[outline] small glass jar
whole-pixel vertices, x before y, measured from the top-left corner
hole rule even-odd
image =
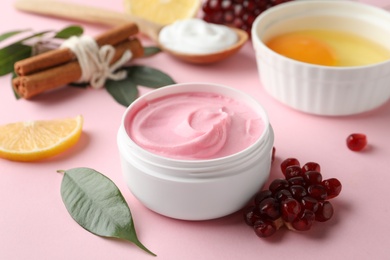
[[[172,85],[155,90],[140,97],[128,107],[124,115],[118,132],[117,141],[124,178],[130,190],[137,199],[148,208],[160,214],[177,219],[190,220],[204,220],[222,217],[238,211],[248,203],[255,193],[259,191],[269,177],[274,137],[273,131],[265,111],[257,101],[248,95],[236,89],[208,83],[187,83]],[[261,118],[265,126],[262,134],[252,145],[241,151],[229,156],[214,159],[196,160],[181,160],[164,157],[145,150],[135,143],[129,136],[126,130],[126,122],[132,111],[147,100],[151,100],[168,95],[186,92],[208,92],[220,94],[240,101],[252,108]]]

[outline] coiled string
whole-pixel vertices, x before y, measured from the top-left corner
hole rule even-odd
[[[118,80],[124,79],[127,75],[126,70],[116,71],[118,69],[132,58],[132,52],[127,49],[119,60],[110,66],[110,64],[115,54],[115,48],[110,45],[106,45],[99,47],[94,39],[89,36],[84,35],[82,36],[72,36],[61,44],[61,48],[69,48],[76,56],[81,67],[82,75],[78,82],[89,82],[92,87],[96,89],[103,87],[107,79]]]

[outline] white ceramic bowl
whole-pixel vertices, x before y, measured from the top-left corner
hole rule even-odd
[[[252,28],[252,40],[255,51],[259,74],[262,85],[271,96],[290,107],[305,112],[314,114],[335,116],[356,114],[371,110],[378,107],[388,101],[390,96],[390,59],[384,62],[366,66],[346,67],[335,67],[314,65],[290,59],[278,54],[267,47],[264,43],[275,35],[298,30],[309,29],[327,29],[341,30],[354,33],[372,40],[382,45],[390,51],[390,13],[379,8],[360,3],[347,1],[298,1],[288,2],[269,9],[257,17]]]
[[[235,89],[207,83],[189,83],[169,86],[155,90],[139,98],[129,106],[124,115],[118,133],[118,148],[120,153],[123,175],[129,188],[136,198],[148,208],[163,215],[174,218],[188,220],[203,220],[221,217],[239,210],[259,191],[269,176],[274,136],[266,113],[260,104],[251,97]],[[244,102],[259,114],[265,124],[264,131],[257,141],[246,149],[232,155],[215,159],[203,160],[180,160],[163,157],[147,151],[139,146],[129,137],[126,128],[130,127],[131,117],[144,102],[168,95],[184,92],[208,92],[220,94]]]

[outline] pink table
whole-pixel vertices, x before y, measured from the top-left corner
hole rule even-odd
[[[259,239],[244,223],[240,212],[220,219],[198,222],[180,221],[159,215],[147,209],[136,200],[127,188],[121,174],[116,143],[116,134],[125,107],[118,105],[105,90],[100,90],[69,88],[38,97],[32,101],[16,100],[11,89],[9,75],[0,78],[0,125],[16,121],[57,118],[82,114],[85,119],[84,132],[79,143],[65,154],[49,160],[33,163],[23,163],[0,160],[0,259],[154,259],[130,243],[98,237],[84,230],[68,214],[62,202],[60,194],[61,175],[55,170],[79,167],[91,167],[105,174],[117,184],[131,208],[139,238],[147,247],[158,255],[158,259],[281,259],[285,257],[292,259],[389,259],[390,249],[387,239],[390,232],[390,204],[388,200],[390,144],[390,101],[375,111],[356,116],[342,117],[320,117],[301,113],[285,107],[270,97],[263,89],[258,78],[253,49],[249,42],[237,55],[224,62],[208,66],[197,66],[183,63],[162,53],[150,58],[137,60],[133,63],[158,68],[170,75],[178,82],[204,81],[228,85],[248,93],[258,99],[267,110],[276,135],[277,160],[272,170],[272,177],[280,177],[278,165],[285,157],[297,157],[301,162],[315,161],[321,164],[325,176],[339,178],[343,184],[343,192],[333,202],[336,211],[333,219],[326,223],[317,223],[311,231],[303,233],[281,230],[270,239]],[[59,29],[75,22],[32,15],[16,11],[11,0],[2,0],[0,4],[1,13],[0,33],[18,29],[30,28],[36,31]],[[344,140],[351,132],[362,132],[367,134],[371,146],[366,151],[358,153],[348,150]],[[82,0],[83,4],[109,8],[118,11],[122,10],[122,1]],[[98,26],[82,24],[87,34],[94,35],[102,32],[105,28]],[[365,0],[373,5],[382,6],[389,4],[387,0]],[[1,47],[8,42],[1,42]]]

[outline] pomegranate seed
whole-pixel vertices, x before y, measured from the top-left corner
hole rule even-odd
[[[256,7],[256,3],[253,1],[245,1],[243,4],[243,6],[244,8],[249,10],[250,11],[254,11],[254,10]]]
[[[248,208],[244,211],[244,219],[246,224],[250,226],[253,226],[256,221],[260,219],[261,219],[260,215],[256,213],[256,208],[253,206],[252,206]]]
[[[260,214],[265,216],[272,220],[275,220],[281,216],[279,204],[277,200],[273,198],[266,198],[258,205]]]
[[[285,177],[288,181],[291,178],[295,177],[302,176],[302,170],[300,166],[296,165],[291,165],[293,166],[288,166],[285,171]]]
[[[211,7],[209,2],[206,2],[202,4],[202,10],[205,14],[205,16],[209,17],[211,16],[207,14],[214,12],[213,11],[212,7]]]
[[[281,202],[289,198],[292,198],[292,195],[290,191],[285,189],[278,191],[275,195],[274,197],[279,201]]]
[[[305,164],[302,168],[302,172],[304,173],[308,171],[314,171],[321,172],[320,169],[321,169],[319,164],[314,162],[309,162]]]
[[[236,16],[236,19],[241,21],[242,22],[243,22],[241,18],[245,13],[246,12],[244,8],[242,7],[244,6],[239,5],[235,5],[234,11]]]
[[[251,13],[256,17],[262,13],[262,12],[266,10],[266,8],[262,7],[261,8],[257,8]]]
[[[327,199],[330,199],[335,197],[339,195],[341,191],[342,187],[342,186],[339,180],[335,178],[331,178],[323,181],[322,184],[325,188],[327,192]]]
[[[281,164],[281,169],[283,174],[285,175],[286,169],[288,166],[297,165],[295,166],[300,166],[300,165],[299,161],[295,158],[287,158],[289,159],[285,159]]]
[[[367,145],[367,138],[365,134],[358,133],[354,133],[350,135],[347,138],[346,142],[349,149],[353,151],[360,151],[366,147]]]
[[[302,198],[301,203],[304,209],[307,209],[312,211],[315,212],[318,210],[319,205],[317,200],[309,196],[306,196]]]
[[[225,1],[227,0],[221,2],[221,7],[224,11],[227,10],[233,10],[234,8],[232,1]]]
[[[235,19],[233,11],[227,11],[229,12],[225,12],[224,15],[224,19],[227,23],[232,24]]]
[[[323,201],[325,202],[319,202],[319,206],[317,211],[315,214],[315,220],[320,222],[324,222],[327,221],[332,218],[334,212],[332,204],[328,201]]]
[[[259,237],[268,237],[272,235],[276,232],[276,227],[272,221],[263,220],[259,220],[255,222],[254,227],[255,234]]]
[[[285,221],[290,222],[294,221],[298,216],[298,215],[301,211],[301,204],[296,200],[292,198],[287,198],[287,199],[283,201],[281,205],[282,209],[282,216]]]
[[[307,185],[318,184],[320,184],[322,181],[322,177],[321,173],[320,173],[316,171],[308,171],[303,174],[303,175],[305,182],[306,180]]]
[[[315,219],[315,215],[314,212],[305,209],[299,217],[298,219],[292,222],[292,226],[297,230],[301,231],[305,231],[310,230]]]
[[[285,189],[289,187],[289,184],[287,180],[283,179],[275,179],[274,182],[273,180],[269,186],[269,190],[274,194],[279,191],[283,189]]]
[[[307,192],[305,188],[305,187],[298,185],[293,185],[291,186],[290,187],[290,191],[293,197],[293,198],[297,199],[301,199],[302,197],[307,196]]]
[[[224,16],[222,12],[220,13],[216,13],[212,18],[212,22],[214,23],[221,24],[224,20]]]
[[[298,177],[294,177],[289,179],[288,180],[290,186],[295,185],[306,186],[306,183],[303,177],[299,176]]]
[[[234,19],[232,25],[233,26],[237,28],[241,28],[243,26],[243,22],[239,19]],[[274,155],[272,155],[272,159],[271,162],[275,161],[274,160]]]
[[[320,200],[325,200],[327,197],[327,193],[325,187],[321,185],[316,184],[309,186],[307,189],[308,194],[315,199]]]
[[[251,14],[247,16],[246,17],[244,21],[245,23],[249,24],[253,24],[254,20],[255,20],[256,16],[252,14]]]
[[[218,0],[212,0],[205,2],[203,5],[203,10],[204,12],[217,11],[221,9],[220,4]]]
[[[272,196],[272,192],[268,190],[265,190],[261,191],[255,195],[254,202],[255,200],[255,205],[259,205],[261,201],[262,201],[267,198],[270,198]]]

